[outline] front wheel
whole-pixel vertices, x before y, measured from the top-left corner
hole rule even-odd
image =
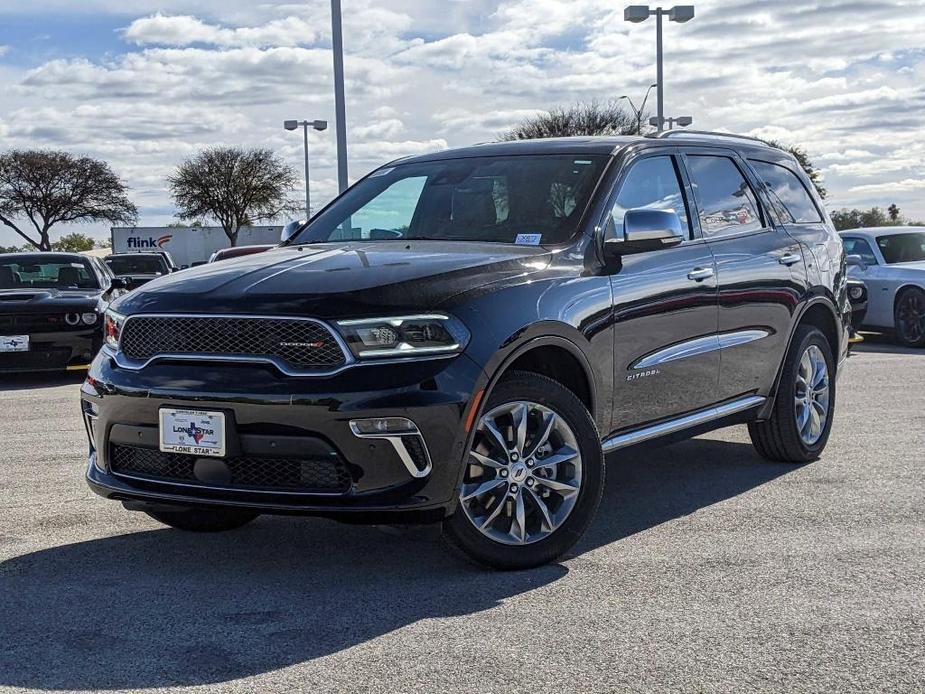
[[[748,429],[752,442],[759,454],[768,459],[781,462],[804,463],[817,459],[826,445],[833,420],[836,386],[832,348],[822,332],[811,326],[799,326],[783,368],[771,417],[766,421],[749,423]]]
[[[259,514],[235,509],[214,509],[182,508],[177,510],[165,511],[146,511],[147,515],[164,524],[177,529],[192,532],[218,532],[236,529],[243,526],[257,518]]]
[[[444,534],[448,541],[478,563],[500,569],[526,569],[551,562],[567,551],[580,538],[592,520],[602,497],[604,478],[604,460],[598,431],[586,407],[572,392],[554,380],[535,374],[517,371],[497,384],[488,400],[477,427],[468,456],[456,512],[444,522]]]
[[[902,291],[896,302],[894,316],[896,335],[900,342],[905,346],[919,348],[925,346],[925,292],[918,288],[909,288]]]

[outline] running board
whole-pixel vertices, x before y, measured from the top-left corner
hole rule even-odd
[[[749,396],[675,419],[624,434],[609,437],[603,441],[602,446],[605,453],[681,431],[756,407],[764,403],[767,398],[759,396]]]

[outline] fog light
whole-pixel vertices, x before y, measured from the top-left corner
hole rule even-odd
[[[368,436],[398,435],[415,433],[419,432],[416,426],[412,421],[405,418],[395,417],[377,418],[354,420],[350,421],[350,426],[354,434],[361,437]]]

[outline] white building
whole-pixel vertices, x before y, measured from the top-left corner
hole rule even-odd
[[[112,227],[112,253],[124,253],[163,250],[167,250],[178,266],[189,266],[194,262],[205,261],[216,251],[230,246],[229,240],[222,227]],[[241,227],[237,240],[237,246],[279,243],[282,230],[282,226]]]

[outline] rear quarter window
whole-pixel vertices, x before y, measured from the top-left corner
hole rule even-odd
[[[787,168],[781,165],[758,160],[749,160],[763,183],[773,206],[782,223],[810,224],[822,222],[822,217],[806,188],[797,175]]]

